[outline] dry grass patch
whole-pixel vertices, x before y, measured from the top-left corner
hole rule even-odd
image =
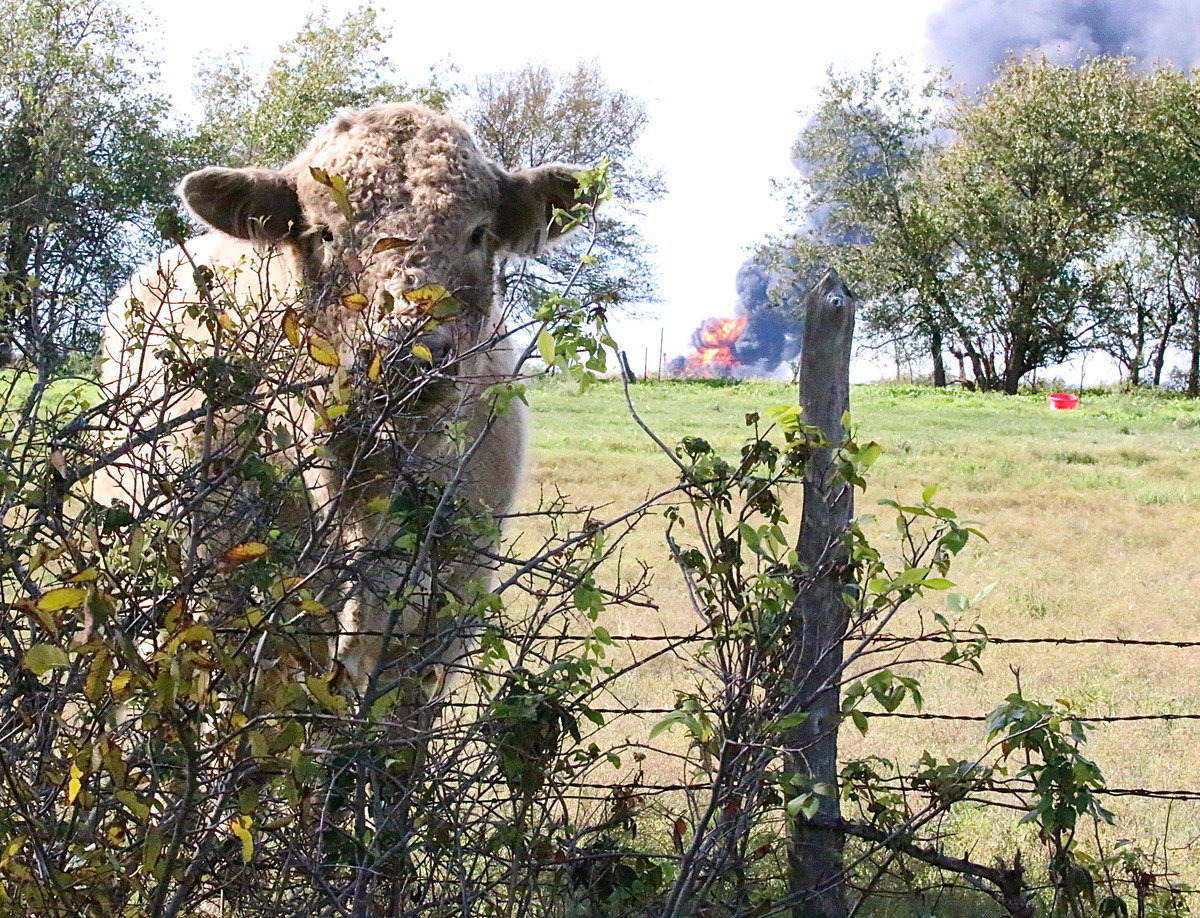
[[[1200,405],[1178,399],[1145,395],[1090,395],[1076,412],[1050,412],[1042,397],[932,391],[913,387],[855,387],[852,413],[861,440],[877,439],[885,449],[858,511],[875,512],[878,497],[915,498],[926,484],[940,483],[940,501],[979,523],[990,539],[962,553],[952,575],[967,594],[994,583],[996,588],[978,610],[979,621],[995,636],[1200,639]],[[992,645],[984,656],[984,676],[920,666],[929,711],[984,714],[1013,690],[1016,670],[1028,695],[1045,700],[1065,698],[1089,716],[1200,711],[1200,650],[1096,646]],[[527,506],[536,501],[538,489],[553,486],[579,504],[619,512],[674,482],[674,469],[628,418],[619,384],[604,384],[584,394],[551,382],[530,392],[535,429]],[[644,420],[670,445],[686,434],[700,435],[731,456],[744,440],[744,414],[795,401],[795,390],[783,384],[712,385],[680,382],[634,385],[633,400]],[[1200,788],[1200,722],[1107,724],[1094,730],[1088,749],[1114,787]],[[660,521],[650,518],[626,542],[625,555],[654,566],[656,611],[612,609],[604,623],[614,633],[659,634],[691,630],[698,623],[661,537]],[[982,750],[979,724],[879,720],[866,739],[846,731],[845,754],[875,753],[908,765],[924,750],[966,758]],[[693,679],[686,654],[654,660],[615,689],[620,700],[638,706],[667,706]],[[1170,808],[1169,839],[1178,849],[1171,863],[1189,880],[1200,884],[1200,853],[1185,850],[1200,836],[1200,804],[1179,802]],[[1118,834],[1162,838],[1169,810],[1164,803],[1117,798]],[[957,827],[977,855],[1012,843],[1006,821],[983,813]],[[621,718],[604,736],[642,738],[656,718]],[[682,777],[675,759],[646,760],[646,778],[673,781]],[[889,518],[882,513],[872,535],[883,548],[895,537]]]

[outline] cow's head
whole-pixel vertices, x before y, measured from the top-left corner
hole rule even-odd
[[[491,311],[497,253],[534,255],[563,232],[552,218],[554,209],[575,206],[577,182],[573,168],[558,163],[511,172],[483,157],[460,122],[416,104],[387,104],[345,113],[319,131],[304,152],[282,170],[206,168],[186,176],[179,191],[189,208],[208,225],[233,236],[290,248],[300,261],[308,310],[375,339],[408,340],[429,303],[404,298],[414,290],[443,288],[462,304],[461,315],[451,323],[450,348],[476,344]]]

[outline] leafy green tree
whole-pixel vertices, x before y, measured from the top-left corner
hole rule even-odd
[[[1027,372],[1063,360],[1084,346],[1080,333],[1090,306],[1104,300],[1106,279],[1093,268],[1096,255],[1108,246],[1122,219],[1126,203],[1120,179],[1128,153],[1128,129],[1135,112],[1129,60],[1091,59],[1077,67],[1053,65],[1040,58],[1011,59],[983,97],[960,97],[948,124],[956,137],[935,166],[940,216],[953,231],[955,258],[951,290],[953,331],[972,362],[979,384],[1014,394]]]
[[[380,22],[380,14],[369,1],[335,22],[326,9],[309,15],[300,32],[283,44],[265,72],[256,66],[245,49],[217,57],[199,71],[196,92],[203,109],[199,136],[211,161],[232,166],[279,166],[291,159],[339,108],[371,105],[383,101],[417,100],[443,111],[456,89],[435,72],[424,85],[410,86],[397,80],[393,65],[384,52],[392,32]]]
[[[531,64],[516,72],[503,73],[481,79],[476,88],[476,101],[466,117],[478,142],[486,153],[511,170],[557,161],[591,166],[608,157],[615,198],[596,216],[596,232],[545,252],[535,264],[506,265],[503,276],[510,293],[529,307],[549,293],[562,290],[574,275],[583,302],[604,304],[654,300],[651,266],[652,252],[634,221],[639,205],[665,193],[661,172],[642,162],[633,151],[649,120],[642,101],[627,93],[609,86],[596,62],[582,62],[573,70],[564,74]],[[590,257],[581,265],[581,255],[590,248]]]
[[[1139,83],[1136,117],[1131,123],[1131,151],[1121,178],[1128,198],[1130,214],[1151,238],[1165,264],[1182,313],[1173,342],[1188,355],[1185,377],[1186,393],[1193,397],[1200,396],[1200,79],[1165,67],[1157,67]]]
[[[809,229],[784,242],[792,264],[822,263],[836,268],[864,300],[862,319],[868,335],[878,343],[922,350],[932,361],[935,385],[946,385],[944,328],[950,306],[946,281],[951,259],[951,233],[933,203],[935,195],[928,182],[928,163],[942,148],[936,131],[938,110],[946,95],[942,74],[931,75],[917,88],[896,68],[874,64],[861,74],[830,74],[820,101],[792,152],[806,178],[791,197],[792,212],[806,220]]]
[[[187,153],[187,145],[164,126],[168,104],[153,88],[139,41],[140,23],[111,0],[1,0],[0,13],[6,25],[0,36],[0,333],[6,358],[16,351],[40,366],[50,366],[68,349],[93,343],[98,313],[146,250],[151,213],[171,196],[171,186]]]
[[[1121,366],[1129,384],[1135,387],[1149,383],[1157,387],[1161,384],[1168,352],[1180,333],[1188,302],[1187,284],[1181,282],[1179,257],[1187,251],[1176,234],[1175,240],[1159,238],[1132,226],[1103,258],[1100,265],[1109,277],[1109,294],[1090,309],[1093,327],[1091,344]]]

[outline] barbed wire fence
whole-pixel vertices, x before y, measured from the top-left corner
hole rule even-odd
[[[445,492],[405,482],[389,496],[403,544],[346,547],[329,540],[330,508],[314,506],[290,545],[269,504],[322,459],[302,454],[282,476],[256,460],[294,454],[303,431],[241,425],[235,450],[171,458],[136,451],[213,415],[208,404],[143,437],[130,422],[117,449],[104,449],[105,418],[63,400],[44,416],[34,408],[50,387],[39,378],[22,414],[5,432],[4,553],[0,758],[0,904],[14,914],[167,916],[404,915],[738,916],[848,914],[897,878],[920,890],[910,864],[924,864],[991,896],[1011,915],[1033,915],[1040,895],[1054,907],[1075,888],[1069,830],[1039,817],[1053,854],[1037,873],[1015,857],[994,867],[943,851],[941,821],[964,800],[1027,811],[1038,798],[1095,815],[1098,796],[1194,802],[1200,789],[1111,787],[1087,774],[1044,785],[1044,770],[1007,776],[977,760],[848,780],[835,757],[805,758],[845,720],[901,719],[985,723],[1031,760],[1079,765],[1072,725],[1200,720],[1200,712],[1085,716],[1027,705],[1006,715],[898,710],[915,689],[874,655],[970,665],[988,643],[1196,648],[1200,641],[996,636],[943,623],[928,633],[896,634],[889,623],[965,542],[969,531],[926,499],[918,514],[933,530],[923,538],[906,522],[904,571],[890,573],[857,533],[845,559],[829,551],[846,533],[824,534],[816,563],[801,565],[777,531],[779,487],[805,482],[819,452],[838,453],[836,497],[859,484],[873,453],[802,424],[799,409],[772,419],[787,444],[773,447],[757,428],[740,460],[728,464],[698,437],[671,449],[681,482],[609,520],[552,499],[531,516],[548,531],[514,559],[488,548],[486,521],[458,506],[453,527],[438,524]],[[332,385],[324,369],[294,372],[310,355],[290,341],[287,304],[275,302],[256,327],[278,333],[253,339],[245,364],[178,361],[174,383],[243,417]],[[702,620],[694,632],[610,634],[601,624],[602,607],[654,609],[644,568],[622,566],[623,539],[653,511],[680,525],[666,535]],[[429,580],[392,605],[388,628],[349,623],[336,613],[367,565],[414,565],[437,532]],[[839,664],[809,678],[830,656],[831,641],[807,637],[795,612],[819,579],[848,587],[850,572],[889,582],[876,593],[855,588],[848,619],[835,631]],[[78,487],[91,471],[131,461],[161,489],[139,515],[87,500]],[[667,655],[685,659],[694,678],[671,706],[622,702],[624,677]],[[338,650],[346,640],[392,642],[396,659],[361,684],[349,676]],[[426,680],[433,643],[473,640],[479,652],[447,663],[468,687],[445,695]],[[464,550],[484,555],[511,610],[449,578]],[[641,764],[649,753],[670,756],[689,780],[648,780]],[[161,418],[176,393],[131,393],[136,418]],[[578,309],[526,324],[579,337]],[[302,405],[336,430],[347,398]],[[819,880],[798,861],[798,827],[824,862]],[[837,791],[853,792],[871,819],[842,818]],[[1163,873],[1143,870],[1129,881],[1139,894],[1165,886]],[[840,697],[824,724],[801,736],[815,705]],[[667,725],[684,731],[687,750],[654,743]],[[689,544],[681,544],[682,512],[670,497],[690,500]],[[642,739],[611,740],[611,733],[634,717]],[[393,627],[415,605],[426,629]],[[272,378],[259,390],[238,376],[248,367]],[[213,337],[230,332],[210,301]],[[215,527],[230,548],[206,552]],[[611,657],[620,645],[639,649],[627,663]],[[442,384],[434,371],[414,386]]]

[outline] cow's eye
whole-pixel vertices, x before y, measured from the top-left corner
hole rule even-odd
[[[334,232],[328,227],[323,227],[320,233],[320,237],[322,241],[328,243],[333,242],[334,238]]]
[[[487,232],[488,227],[487,224],[481,224],[472,231],[469,241],[472,248],[477,248],[482,244]]]

